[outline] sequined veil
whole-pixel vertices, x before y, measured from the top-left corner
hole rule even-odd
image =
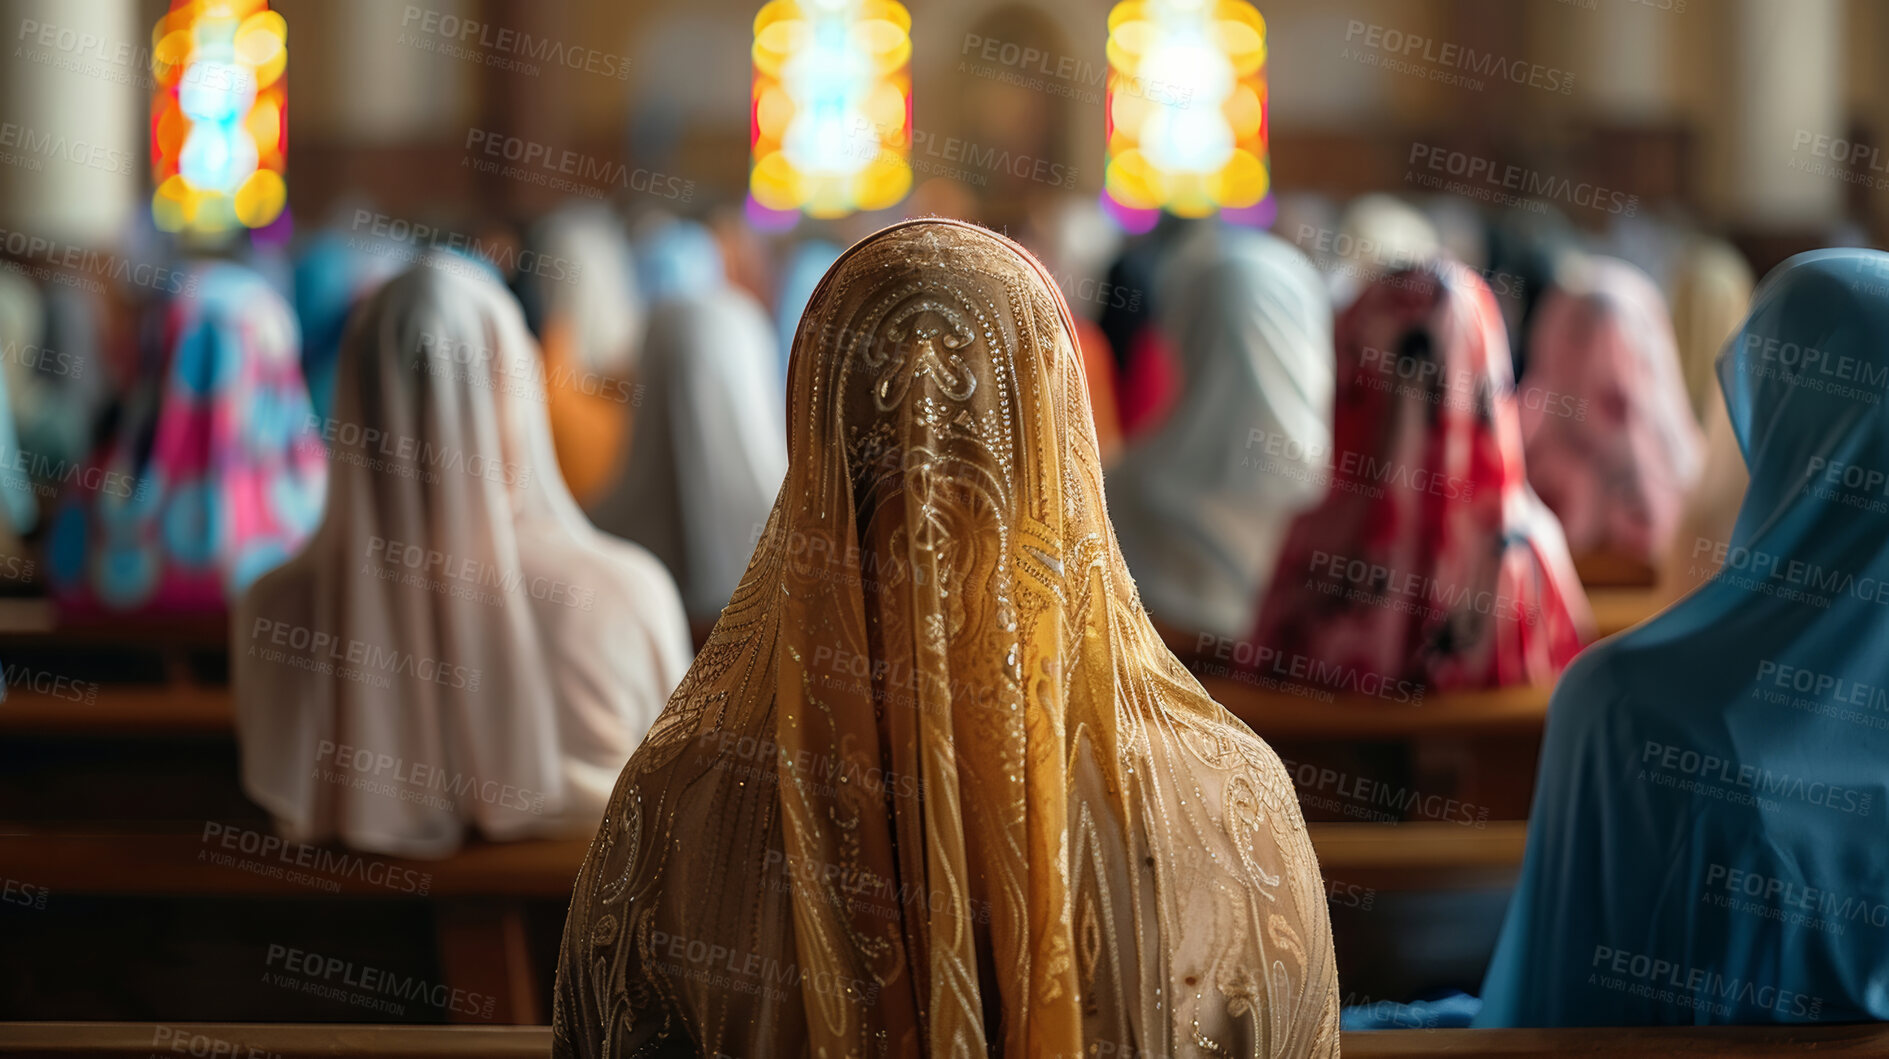
[[[789,472],[747,572],[689,674],[625,769],[577,880],[561,953],[552,1029],[558,1055],[1335,1056],[1338,993],[1322,882],[1289,779],[1269,748],[1209,697],[1160,642],[1141,607],[1105,515],[1098,455],[1069,314],[1043,268],[1013,242],[965,223],[916,220],[880,232],[841,256],[814,294],[798,332],[789,379]]]

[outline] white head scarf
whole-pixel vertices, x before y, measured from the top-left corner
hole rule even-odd
[[[685,607],[692,620],[717,617],[743,574],[786,471],[785,421],[774,330],[760,304],[730,285],[712,291],[675,296],[657,304],[652,314],[637,375],[642,391],[624,474],[594,511],[598,526],[646,546],[667,564],[681,586]]]
[[[686,627],[675,587],[658,562],[640,548],[608,538],[586,523],[555,467],[532,343],[515,302],[474,263],[441,254],[388,284],[360,309],[344,343],[331,425],[331,475],[324,521],[299,556],[255,583],[243,599],[233,631],[234,683],[245,787],[294,841],[330,840],[401,856],[444,856],[456,849],[468,824],[495,840],[593,829],[618,773],[690,663]]]
[[[1368,193],[1353,200],[1344,211],[1333,247],[1338,260],[1330,281],[1335,305],[1348,306],[1374,279],[1427,260],[1438,253],[1442,243],[1434,224],[1417,208],[1390,194]]]
[[[1182,367],[1182,393],[1160,429],[1134,443],[1108,479],[1107,497],[1120,546],[1146,606],[1157,619],[1188,631],[1238,637],[1251,631],[1282,541],[1295,515],[1324,498],[1331,441],[1334,382],[1333,320],[1321,278],[1303,254],[1280,238],[1250,230],[1226,229],[1186,247],[1162,278],[1162,327]]]
[[[541,334],[545,319],[565,316],[574,332],[575,347],[583,369],[620,379],[631,375],[646,316],[630,243],[619,219],[603,204],[579,201],[550,213],[532,228],[529,243],[540,259],[531,269],[521,269],[520,293]]]

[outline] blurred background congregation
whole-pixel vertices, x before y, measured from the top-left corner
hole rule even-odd
[[[1570,663],[1721,573],[1775,574],[1734,530],[1748,477],[1719,359],[1746,319],[1758,279],[1798,252],[1889,240],[1889,5],[1853,0],[1219,0],[1225,53],[1153,55],[1138,32],[1179,0],[773,0],[0,0],[0,814],[0,1020],[543,1024],[572,878],[615,782],[744,576],[788,469],[789,373],[803,310],[847,246],[906,217],[956,217],[1008,234],[1040,259],[1071,311],[1114,531],[1141,600],[1180,662],[1284,759],[1323,868],[1348,1024],[1433,1025],[1448,1010],[1388,1003],[1479,993],[1521,864],[1550,694]],[[1876,405],[1886,369],[1799,344],[1756,342],[1751,357]],[[1850,507],[1886,511],[1880,472],[1839,455],[1816,467]]]

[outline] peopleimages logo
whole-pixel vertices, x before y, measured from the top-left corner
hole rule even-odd
[[[1312,589],[1355,602],[1379,605],[1426,617],[1441,617],[1468,612],[1514,621],[1533,627],[1540,622],[1540,607],[1526,599],[1488,590],[1477,590],[1443,581],[1427,573],[1397,570],[1368,560],[1315,550],[1308,568]],[[1410,602],[1406,605],[1390,598],[1399,597]]]
[[[230,866],[255,874],[307,884],[330,892],[338,892],[338,880],[349,879],[401,893],[427,896],[433,879],[432,874],[365,858],[347,851],[289,841],[248,828],[205,821],[198,860]],[[239,853],[257,859],[237,862],[233,855]]]
[[[1678,963],[1604,945],[1596,945],[1591,963],[1593,969],[1628,976],[1645,984],[1651,990],[1634,994],[1687,1006],[1711,1004],[1716,1008],[1727,1007],[1715,1002],[1728,1000],[1745,1007],[1788,1015],[1797,1019],[1814,1021],[1820,1016],[1823,1003],[1821,998],[1729,976],[1702,968],[1690,968]],[[1611,983],[1590,978],[1590,983],[1618,989]]]
[[[113,147],[52,134],[12,122],[0,123],[0,149],[5,149],[6,154],[0,156],[16,158],[25,162],[36,162],[45,158],[54,158],[81,166],[128,176],[135,170],[132,156]]]
[[[306,992],[352,1002],[357,998],[417,1002],[454,1013],[488,1019],[494,1014],[495,998],[444,984],[429,981],[417,975],[404,975],[334,957],[327,957],[290,946],[269,944],[264,965],[303,977],[307,983],[316,983],[338,990],[333,993],[304,988]],[[293,983],[279,976],[275,984],[289,986]],[[359,990],[358,994],[348,995],[345,990]],[[405,1013],[396,1007],[394,1013]]]
[[[1306,682],[1320,690],[1382,698],[1389,701],[1414,705],[1421,703],[1425,690],[1421,683],[1392,677],[1275,648],[1203,633],[1198,638],[1194,654],[1200,659],[1233,664],[1249,677],[1253,675],[1283,682]],[[1219,672],[1208,672],[1214,676],[1235,676],[1220,665]]]
[[[1889,366],[1780,338],[1752,333],[1745,336],[1743,364],[1746,374],[1753,378],[1774,378],[1793,386],[1873,404],[1880,404],[1882,392],[1889,389]]]
[[[1366,281],[1378,281],[1388,276],[1421,265],[1430,255],[1379,243],[1372,239],[1333,229],[1302,223],[1293,239],[1301,250],[1316,251],[1314,264],[1322,269]],[[1525,278],[1515,274],[1487,268],[1470,268],[1483,278],[1496,296],[1519,298],[1525,295],[1527,287]]]
[[[643,193],[684,203],[692,202],[696,187],[693,181],[639,167],[633,169],[621,162],[592,156],[520,137],[469,127],[464,148],[482,157],[469,157],[465,164],[484,172],[496,172],[506,177],[597,198],[605,187]]]
[[[1707,888],[1721,890],[1728,896],[1750,898],[1763,903],[1758,909],[1721,905],[1738,911],[1771,912],[1793,917],[1794,925],[1819,927],[1835,926],[1840,934],[1843,924],[1865,923],[1878,928],[1889,926],[1889,905],[1873,900],[1844,895],[1798,882],[1715,863],[1708,865],[1705,880]],[[1766,918],[1782,918],[1774,914]]]
[[[1381,498],[1384,485],[1454,501],[1469,501],[1475,497],[1476,481],[1451,474],[1441,474],[1424,467],[1350,450],[1338,451],[1318,442],[1306,443],[1279,433],[1255,428],[1249,431],[1245,448],[1263,455],[1246,455],[1241,465],[1265,470],[1278,474],[1300,474],[1323,479],[1326,487]],[[1281,457],[1290,465],[1308,461],[1322,465],[1315,474],[1303,474],[1303,470],[1274,463]]]
[[[282,621],[259,617],[253,625],[250,654],[263,660],[383,688],[392,686],[387,674],[477,693],[481,682],[481,670],[439,660]]]
[[[1347,25],[1345,40],[1403,60],[1423,63],[1436,68],[1540,89],[1566,95],[1572,91],[1575,76],[1570,72],[1528,61],[1516,60],[1452,43],[1440,43],[1430,38],[1351,18]],[[1467,86],[1480,90],[1480,82],[1469,82]],[[1432,79],[1449,81],[1453,78],[1440,77]]]
[[[53,275],[97,277],[166,294],[195,296],[198,284],[197,274],[161,265],[131,261],[111,254],[16,230],[0,229],[0,249],[15,260],[8,265],[20,271],[19,262],[29,266],[42,264],[55,271]]]
[[[1791,800],[1860,817],[1871,816],[1873,798],[1872,793],[1746,764],[1678,746],[1646,740],[1641,760],[1642,773],[1669,778],[1685,777],[1687,784],[1662,783],[1724,800],[1750,804],[1749,797],[1768,809],[1776,804],[1766,805],[1751,795],[1731,799],[1725,795],[1747,792]]]
[[[1879,469],[1845,461],[1834,461],[1822,456],[1815,456],[1807,462],[1807,479],[1802,488],[1803,494],[1831,503],[1878,513],[1889,513],[1889,485],[1889,476]]]
[[[1502,205],[1525,205],[1528,199],[1544,199],[1630,218],[1638,212],[1639,196],[1513,164],[1499,164],[1487,158],[1419,142],[1413,144],[1406,163],[1421,168],[1413,172],[1419,183]],[[1461,184],[1444,184],[1443,176],[1456,178]]]
[[[474,58],[496,68],[515,70],[535,75],[540,71],[535,62],[622,81],[628,79],[630,58],[581,45],[573,45],[505,27],[498,26],[408,4],[402,17],[403,43],[457,58]],[[409,32],[423,34],[435,40],[407,36]]]

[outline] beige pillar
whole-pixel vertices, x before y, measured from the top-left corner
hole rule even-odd
[[[1734,0],[1731,96],[1732,129],[1731,222],[1748,231],[1816,228],[1842,216],[1846,183],[1805,163],[1828,162],[1799,147],[1805,136],[1845,137],[1848,131],[1843,101],[1844,12],[1840,0]]]
[[[149,164],[144,138],[149,95],[149,27],[141,25],[135,0],[14,0],[0,8],[0,34],[5,38],[0,60],[0,227],[80,244],[99,245],[114,241],[145,202]]]

